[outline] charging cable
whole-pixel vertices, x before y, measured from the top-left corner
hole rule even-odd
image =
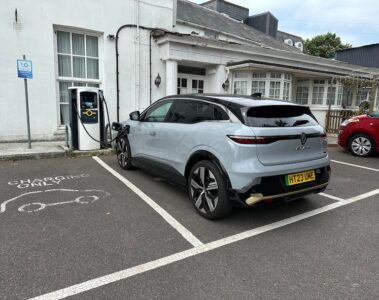
[[[106,148],[108,148],[108,145],[119,138],[126,130],[126,128],[123,128],[117,135],[113,140],[112,137],[112,136],[110,124],[110,120],[108,108],[107,103],[103,95],[103,93],[100,89],[99,93],[100,95],[100,101],[105,103],[105,105],[107,116],[108,122],[107,126],[109,126],[110,132],[110,139],[108,143],[103,141],[98,140],[91,135],[86,128],[83,122],[77,109],[76,103],[74,101],[73,105],[76,112],[77,116],[80,121],[81,124],[88,136],[93,140],[99,143],[100,143],[100,145]],[[105,134],[106,136],[106,131]]]

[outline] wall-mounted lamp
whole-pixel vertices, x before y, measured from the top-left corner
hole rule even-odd
[[[161,78],[159,72],[154,82],[157,87],[159,87],[161,83]]]
[[[225,82],[222,84],[222,88],[226,91],[230,90],[229,89],[230,83],[228,77]]]

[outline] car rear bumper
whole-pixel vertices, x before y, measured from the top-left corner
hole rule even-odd
[[[260,183],[251,187],[249,190],[243,193],[237,192],[239,202],[244,206],[248,206],[250,202],[246,203],[246,200],[251,197],[257,197],[256,201],[251,203],[256,203],[261,201],[284,200],[299,198],[308,194],[321,192],[326,188],[329,182],[330,174],[331,170],[329,164],[327,166],[315,169],[316,171],[316,180],[311,182],[300,184],[293,186],[286,186],[285,181],[285,174],[265,177],[262,177]]]

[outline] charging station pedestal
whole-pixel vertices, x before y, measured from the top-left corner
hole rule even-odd
[[[99,150],[102,146],[100,141],[104,141],[104,111],[102,102],[100,101],[99,88],[81,87],[69,88],[70,102],[69,100],[70,113],[69,117],[71,130],[70,147],[76,150]]]

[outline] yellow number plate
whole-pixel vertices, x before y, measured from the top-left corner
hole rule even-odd
[[[315,172],[313,169],[312,171],[308,171],[299,173],[291,174],[285,176],[285,180],[286,186],[290,186],[308,182],[315,181],[316,179]]]

